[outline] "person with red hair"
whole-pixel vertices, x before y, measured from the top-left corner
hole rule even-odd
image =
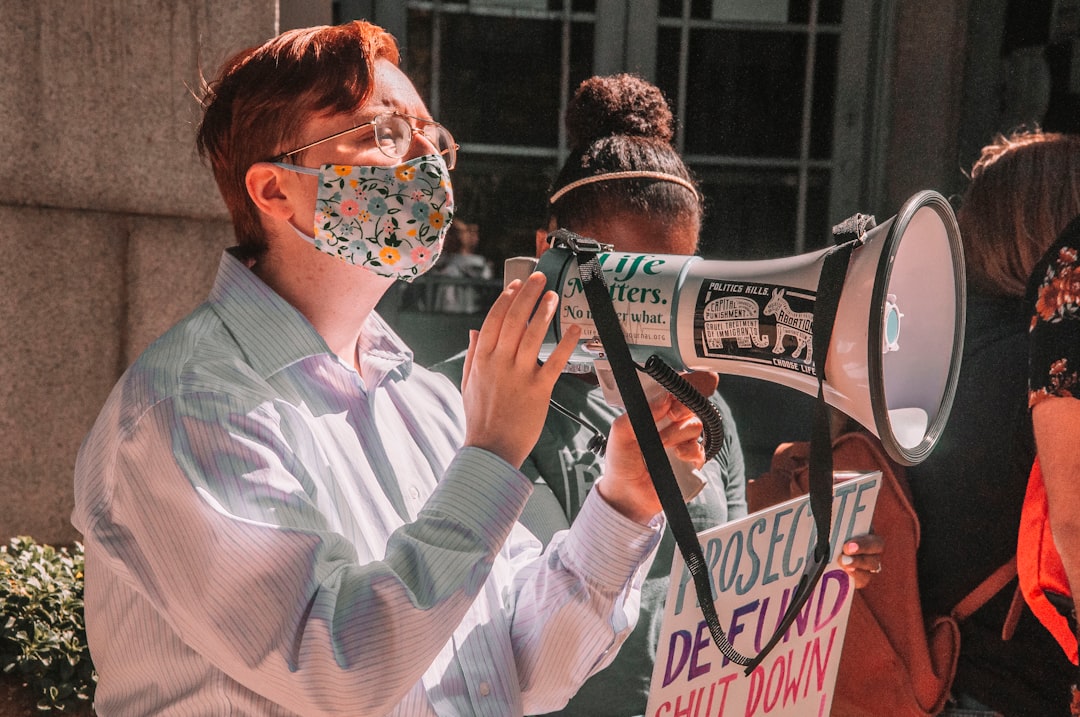
[[[542,366],[536,360],[557,303],[540,273],[507,285],[470,341],[460,393],[447,379],[413,364],[411,352],[373,309],[395,280],[411,281],[435,264],[455,208],[450,174],[458,148],[449,132],[432,119],[413,85],[398,67],[394,38],[373,24],[355,23],[291,31],[232,57],[206,89],[197,146],[209,161],[234,224],[238,245],[224,253],[209,298],[145,351],[123,375],[83,444],[76,465],[74,525],[85,536],[85,625],[98,678],[95,706],[99,715],[508,715],[546,712],[561,707],[587,677],[610,662],[637,619],[640,586],[663,527],[660,506],[628,421],[612,427],[602,479],[573,524],[546,548],[517,521],[533,485],[519,469],[541,431],[551,390],[578,337],[571,331]],[[663,441],[687,460],[703,462],[700,420],[675,401],[653,402]]]

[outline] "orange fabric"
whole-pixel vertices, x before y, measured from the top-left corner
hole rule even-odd
[[[1037,457],[1030,474],[1022,511],[1018,539],[1017,564],[1020,587],[1026,602],[1034,614],[1053,636],[1074,664],[1078,664],[1078,648],[1076,636],[1071,629],[1068,621],[1046,597],[1046,590],[1071,597],[1071,590],[1051,533],[1048,518],[1048,504],[1039,462]]]

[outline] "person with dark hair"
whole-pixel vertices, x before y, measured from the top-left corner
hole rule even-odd
[[[564,228],[611,245],[619,252],[695,255],[703,212],[702,197],[695,179],[672,144],[675,126],[670,108],[660,89],[634,74],[590,77],[580,85],[566,111],[565,122],[571,150],[553,185],[549,201],[549,225],[536,233],[536,256],[546,251],[548,231]],[[552,399],[576,418],[551,410],[537,444],[521,469],[538,484],[521,519],[544,542],[576,518],[601,473],[601,460],[590,447],[596,431],[603,432],[624,413],[606,402],[595,375],[579,365],[556,381]],[[642,589],[641,620],[611,666],[591,677],[560,714],[623,717],[642,715],[646,707],[675,546],[671,531],[664,531],[657,557]],[[729,407],[715,390],[719,382],[715,373],[695,372],[686,376],[705,396],[710,396],[723,418],[724,438],[720,453],[699,471],[705,485],[687,506],[696,529],[700,531],[746,515],[745,473],[738,431]],[[849,562],[841,564],[861,587],[879,565],[880,544],[872,537],[860,536]],[[432,367],[460,380],[463,360],[460,355]]]
[[[517,520],[534,484],[519,471],[542,428],[550,392],[578,337],[572,330],[541,366],[537,360],[557,300],[540,273],[508,284],[468,343],[462,390],[412,362],[412,354],[372,308],[390,285],[424,274],[436,260],[455,206],[450,178],[458,145],[433,118],[399,66],[394,38],[367,22],[289,31],[232,57],[207,88],[198,140],[233,218],[238,246],[224,254],[209,298],[144,352],[120,379],[80,450],[76,467],[74,525],[85,536],[85,625],[98,678],[95,706],[100,715],[499,715],[559,709],[590,674],[608,663],[636,622],[639,587],[664,524],[660,506],[628,421],[615,421],[600,479],[572,525],[545,548]],[[650,404],[664,443],[687,461],[703,463],[700,420],[675,401],[660,398]]]
[[[972,170],[956,216],[963,245],[968,286],[964,348],[951,415],[934,450],[923,463],[906,469],[922,531],[917,563],[924,612],[929,615],[947,615],[962,598],[1016,554],[1019,520],[1029,473],[1035,453],[1026,398],[1029,311],[1024,304],[1025,285],[1036,262],[1080,208],[1080,137],[1037,131],[1025,131],[999,137],[984,147]],[[1066,715],[1067,662],[1032,615],[1025,609],[1011,639],[1002,640],[1002,631],[1016,586],[1015,579],[961,625],[961,650],[953,689],[956,709],[988,709],[1007,715]]]
[[[670,107],[658,88],[634,75],[624,74],[608,77],[594,77],[583,82],[566,111],[565,125],[571,150],[555,180],[549,200],[549,229],[561,227],[598,239],[597,234],[621,239],[614,243],[618,251],[689,255],[696,254],[703,212],[702,197],[689,169],[672,145],[675,126]],[[544,231],[537,232],[538,254],[546,248]],[[614,224],[633,230],[622,232]]]

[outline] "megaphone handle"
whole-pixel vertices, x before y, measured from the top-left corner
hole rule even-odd
[[[664,448],[669,463],[685,501],[689,502],[703,490],[708,481],[704,474],[693,464],[680,459],[673,448]],[[621,396],[610,362],[600,354],[593,361],[593,370],[604,397],[609,406],[626,410],[626,406]],[[691,399],[678,397],[675,391],[647,374],[640,376],[643,390],[648,401],[660,395],[671,394],[685,404]],[[695,397],[702,398],[696,389],[684,379],[677,377],[685,385],[679,388],[680,392],[690,391]],[[721,437],[716,448],[717,453],[722,446],[722,417],[716,412],[720,422]],[[640,372],[645,373],[644,367],[637,367]],[[670,419],[665,419],[666,423],[670,426]],[[707,455],[707,461],[715,456]],[[662,428],[658,422],[657,429]]]

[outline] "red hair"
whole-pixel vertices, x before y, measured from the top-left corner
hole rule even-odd
[[[270,159],[289,149],[306,119],[313,114],[352,112],[366,101],[372,90],[375,60],[384,59],[396,64],[400,58],[395,38],[380,27],[361,20],[342,25],[313,27],[288,31],[260,45],[237,53],[224,63],[216,80],[205,84],[202,101],[204,113],[197,134],[198,153],[210,162],[220,192],[232,217],[236,237],[244,258],[257,258],[267,249],[258,210],[247,193],[245,175],[253,163]]]

